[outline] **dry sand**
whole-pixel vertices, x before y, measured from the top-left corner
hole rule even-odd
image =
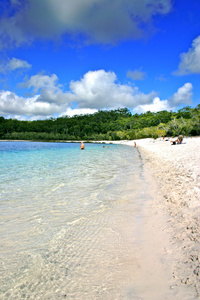
[[[149,191],[152,196],[151,200],[145,204],[144,211],[144,218],[141,224],[141,235],[140,244],[141,250],[140,265],[141,269],[138,278],[135,283],[138,288],[137,295],[141,295],[139,299],[171,299],[179,300],[186,299],[200,299],[200,137],[195,137],[191,138],[184,138],[182,145],[171,145],[170,140],[156,139],[145,139],[130,141],[111,142],[133,146],[135,142],[144,164],[145,173],[149,183]]]

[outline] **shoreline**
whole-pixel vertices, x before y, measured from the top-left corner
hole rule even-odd
[[[155,140],[151,138],[128,141],[99,141],[95,143],[115,144],[126,145],[133,147],[135,143],[138,150],[144,163],[144,169],[145,175],[149,182],[149,192],[153,198],[149,202],[145,204],[142,233],[144,242],[142,249],[143,256],[140,261],[141,265],[140,277],[138,283],[141,291],[138,293],[148,300],[162,299],[163,295],[169,299],[181,300],[186,299],[199,299],[200,295],[200,153],[200,137],[185,137],[182,144],[172,145],[170,144],[171,137],[166,140],[159,138]],[[166,274],[162,272],[165,266],[163,262],[167,265]]]
[[[185,299],[199,299],[200,293],[200,197],[200,157],[199,153],[200,145],[200,137],[195,137],[191,138],[185,138],[182,145],[171,145],[169,141],[146,139],[134,141],[125,141],[119,144],[134,146],[135,141],[143,159],[145,173],[149,180],[152,196],[151,207],[147,207],[148,212],[146,216],[146,221],[149,225],[145,227],[144,235],[148,232],[150,234],[157,235],[158,243],[164,246],[165,250],[162,254],[162,248],[158,254],[163,255],[163,260],[167,254],[172,270],[172,277],[176,282],[175,286],[181,289],[186,288],[185,292],[190,294]],[[161,236],[155,231],[160,225],[163,231]],[[169,238],[168,243],[164,243],[163,238]],[[155,214],[160,215],[157,221]],[[150,221],[150,216],[154,218]],[[153,240],[157,240],[155,235]],[[180,299],[183,295],[177,298]]]

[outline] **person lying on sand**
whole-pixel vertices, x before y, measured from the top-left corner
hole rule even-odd
[[[170,141],[171,145],[176,145],[178,141],[179,140],[172,141],[174,140]]]

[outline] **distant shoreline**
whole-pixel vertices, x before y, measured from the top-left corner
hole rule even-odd
[[[154,138],[142,138],[144,139],[126,140],[115,140],[109,141],[111,140],[83,140],[85,139],[77,140],[23,140],[5,139],[0,139],[0,142],[43,142],[68,143],[80,143],[82,140],[84,143],[88,143],[113,144],[119,144],[133,146],[135,142],[138,143],[138,146],[145,145],[150,141],[155,142],[162,141],[162,138],[152,139]],[[200,138],[200,136],[192,136],[190,137],[185,137],[184,140],[191,139],[196,139]],[[172,137],[165,137],[165,139],[167,138],[173,140],[171,139],[175,139]]]

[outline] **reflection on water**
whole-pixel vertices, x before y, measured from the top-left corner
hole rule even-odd
[[[0,264],[2,282],[0,295],[2,299],[119,299],[128,298],[127,289],[129,283],[133,278],[137,263],[137,253],[133,251],[135,238],[135,221],[134,217],[138,215],[141,208],[141,197],[145,184],[142,174],[142,165],[137,150],[133,147],[112,145],[108,148],[95,144],[86,144],[86,151],[80,151],[80,144],[11,142],[0,142],[0,149],[0,203],[1,207],[0,218],[1,225]]]

